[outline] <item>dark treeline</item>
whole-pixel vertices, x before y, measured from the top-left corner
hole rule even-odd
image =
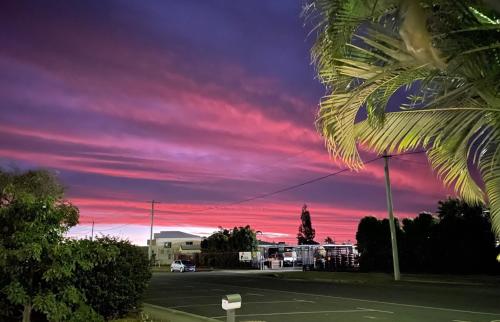
[[[248,225],[244,227],[234,227],[232,230],[219,227],[220,229],[201,242],[202,252],[197,260],[199,264],[203,266],[220,267],[244,267],[249,265],[240,261],[238,256],[240,251],[255,251],[257,248],[257,243],[256,232]]]
[[[450,198],[439,202],[437,216],[426,213],[421,213],[414,219],[402,219],[402,226],[396,219],[396,229],[399,251],[399,256],[401,271],[411,273],[423,272],[432,273],[458,273],[475,274],[479,273],[494,274],[500,273],[500,264],[495,260],[500,248],[496,246],[495,236],[491,229],[491,222],[489,214],[482,206],[471,206],[458,199]],[[388,219],[379,220],[374,217],[364,217],[359,224],[356,236],[358,244],[358,248],[361,253],[360,260],[360,268],[364,271],[392,271],[392,259],[389,224]]]

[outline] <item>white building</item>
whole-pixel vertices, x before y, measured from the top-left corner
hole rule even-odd
[[[163,265],[170,265],[175,259],[187,259],[194,260],[196,255],[197,254],[201,253],[201,245],[202,237],[178,231],[162,231],[159,233],[155,233],[152,245],[152,251],[155,255],[156,261]],[[148,239],[148,246],[150,242]]]

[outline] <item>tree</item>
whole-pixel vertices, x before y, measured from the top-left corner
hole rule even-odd
[[[433,269],[438,272],[469,273],[491,273],[495,268],[495,259],[496,255],[495,244],[495,236],[491,231],[491,222],[488,213],[484,207],[480,206],[470,206],[462,200],[454,198],[447,199],[438,203],[438,215],[439,221],[432,233],[431,240],[432,245]]]
[[[232,249],[239,252],[248,251],[254,251],[257,247],[257,243],[256,232],[248,225],[244,227],[234,227],[231,235],[229,240],[231,244]]]
[[[103,319],[88,306],[82,293],[68,281],[72,279],[78,266],[85,270],[92,266],[92,256],[82,250],[77,242],[63,239],[63,234],[78,222],[78,209],[62,199],[62,188],[53,175],[46,171],[33,171],[12,173],[0,171],[0,226],[2,230],[0,237],[0,294],[2,301],[6,304],[4,316],[16,316],[21,306],[23,322],[31,321],[32,311],[44,315],[49,321],[99,321]]]
[[[238,256],[238,253],[244,251],[253,251],[257,249],[257,243],[256,232],[248,225],[244,227],[235,227],[231,230],[219,227],[219,230],[215,232],[201,242],[202,254],[208,265],[225,267],[234,266],[239,266],[240,264]]]
[[[315,240],[314,242],[315,235],[315,231],[312,227],[311,217],[306,205],[304,205],[302,209],[301,218],[301,224],[299,227],[299,231],[297,235],[298,244],[303,245],[318,244]]]
[[[423,272],[431,270],[433,241],[431,238],[435,227],[438,222],[437,218],[426,212],[422,212],[414,219],[406,218],[402,220],[404,234],[400,248],[402,269],[408,272]]]
[[[398,242],[401,246],[401,266],[404,272],[425,273],[486,273],[490,274],[500,272],[500,264],[495,261],[499,249],[495,247],[495,236],[491,229],[491,222],[487,210],[480,206],[470,206],[462,200],[455,198],[449,198],[438,203],[437,217],[424,212],[413,219],[405,218],[402,222],[402,231],[397,224],[397,232]],[[390,251],[390,241],[388,223],[388,219],[380,220],[374,217],[369,216],[361,219],[356,235],[360,257],[360,268],[365,271],[388,271],[392,265]]]
[[[120,240],[116,238],[108,237],[102,237],[94,240],[83,240],[79,241],[87,249],[91,252],[95,252],[98,250],[112,250],[116,252],[116,255],[112,261],[99,261],[89,270],[78,270],[75,279],[75,284],[82,292],[85,296],[89,305],[97,312],[108,320],[122,317],[128,313],[138,309],[143,293],[146,289],[151,276],[151,272],[147,255],[137,246],[133,245],[128,241]]]
[[[358,225],[358,229],[356,235],[358,249],[360,253],[359,264],[360,262],[360,268],[365,271],[381,271],[388,272],[392,270],[391,240],[390,241],[389,223],[388,219],[379,220],[372,216],[366,216],[361,219]],[[397,220],[395,220],[396,234],[399,244],[402,234]]]
[[[325,139],[330,153],[356,170],[363,166],[358,150],[358,142],[380,154],[386,150],[390,153],[403,152],[423,148],[433,168],[445,185],[451,185],[468,204],[477,205],[488,199],[495,233],[500,234],[500,107],[498,88],[500,81],[500,47],[498,40],[500,14],[487,6],[493,1],[443,0],[312,0],[304,11],[308,21],[313,23],[318,36],[311,53],[317,68],[320,81],[327,87],[328,93],[321,101],[317,121],[318,129]],[[478,169],[483,186],[478,185],[470,171],[471,167]]]
[[[327,236],[324,241],[325,244],[333,244],[335,243],[334,239],[333,239],[329,236]]]

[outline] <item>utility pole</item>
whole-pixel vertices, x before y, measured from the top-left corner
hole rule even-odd
[[[152,254],[152,250],[153,234],[153,230],[154,212],[154,206],[155,202],[157,204],[160,202],[153,200],[151,202],[151,220],[150,233],[150,237],[148,253],[148,259],[151,260]]]
[[[93,219],[92,224],[91,237],[91,241],[93,241],[94,229],[94,221]]]
[[[396,234],[393,210],[392,194],[390,182],[389,171],[389,164],[388,159],[392,156],[387,155],[387,151],[384,151],[383,157],[384,159],[385,183],[386,187],[387,207],[388,211],[391,237],[392,253],[393,260],[394,280],[399,281],[400,279],[399,261],[398,256],[397,238]]]

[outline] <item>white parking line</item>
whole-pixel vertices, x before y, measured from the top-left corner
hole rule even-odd
[[[295,303],[299,302],[316,303],[313,301],[293,300],[286,300],[282,301],[257,301],[251,302],[253,301],[244,302],[245,305],[250,304],[266,304],[287,303]],[[221,306],[221,303],[216,303],[214,304],[197,304],[185,305],[173,306],[167,307],[171,309],[190,307],[212,306]]]
[[[407,307],[417,308],[422,309],[435,310],[451,312],[455,312],[473,314],[487,315],[496,316],[500,316],[500,313],[496,313],[464,310],[448,308],[429,306],[399,303],[390,302],[374,300],[335,296],[326,295],[311,293],[287,291],[273,289],[257,288],[253,287],[239,286],[231,285],[232,287],[236,287],[240,288],[258,290],[262,291],[264,290],[272,292],[278,292],[290,294],[296,294],[310,297],[313,296],[326,298],[330,298],[342,300],[346,300],[363,302],[398,306]],[[203,282],[202,284],[216,284],[214,283],[207,283]]]
[[[194,295],[196,296],[191,296],[173,297],[167,297],[170,299],[182,299],[199,298],[208,298],[221,297],[224,295]],[[155,297],[157,298],[146,298],[146,300],[165,300],[165,297],[160,297],[162,298]]]
[[[298,299],[294,299],[294,301],[304,303],[316,303],[315,301],[307,300]]]
[[[394,314],[394,312],[390,311],[380,310],[367,308],[357,307],[357,309],[368,311],[377,312],[383,313]]]
[[[311,314],[315,314],[336,313],[348,313],[367,312],[364,310],[360,310],[354,309],[356,310],[338,310],[316,311],[307,311],[285,312],[267,313],[245,314],[237,314],[234,316],[239,317],[261,316],[267,316],[286,315],[290,315]],[[209,317],[215,319],[225,318],[226,316],[225,314],[224,316],[221,316]]]
[[[246,293],[246,295],[253,296],[258,296],[263,297],[266,295],[255,293]]]

